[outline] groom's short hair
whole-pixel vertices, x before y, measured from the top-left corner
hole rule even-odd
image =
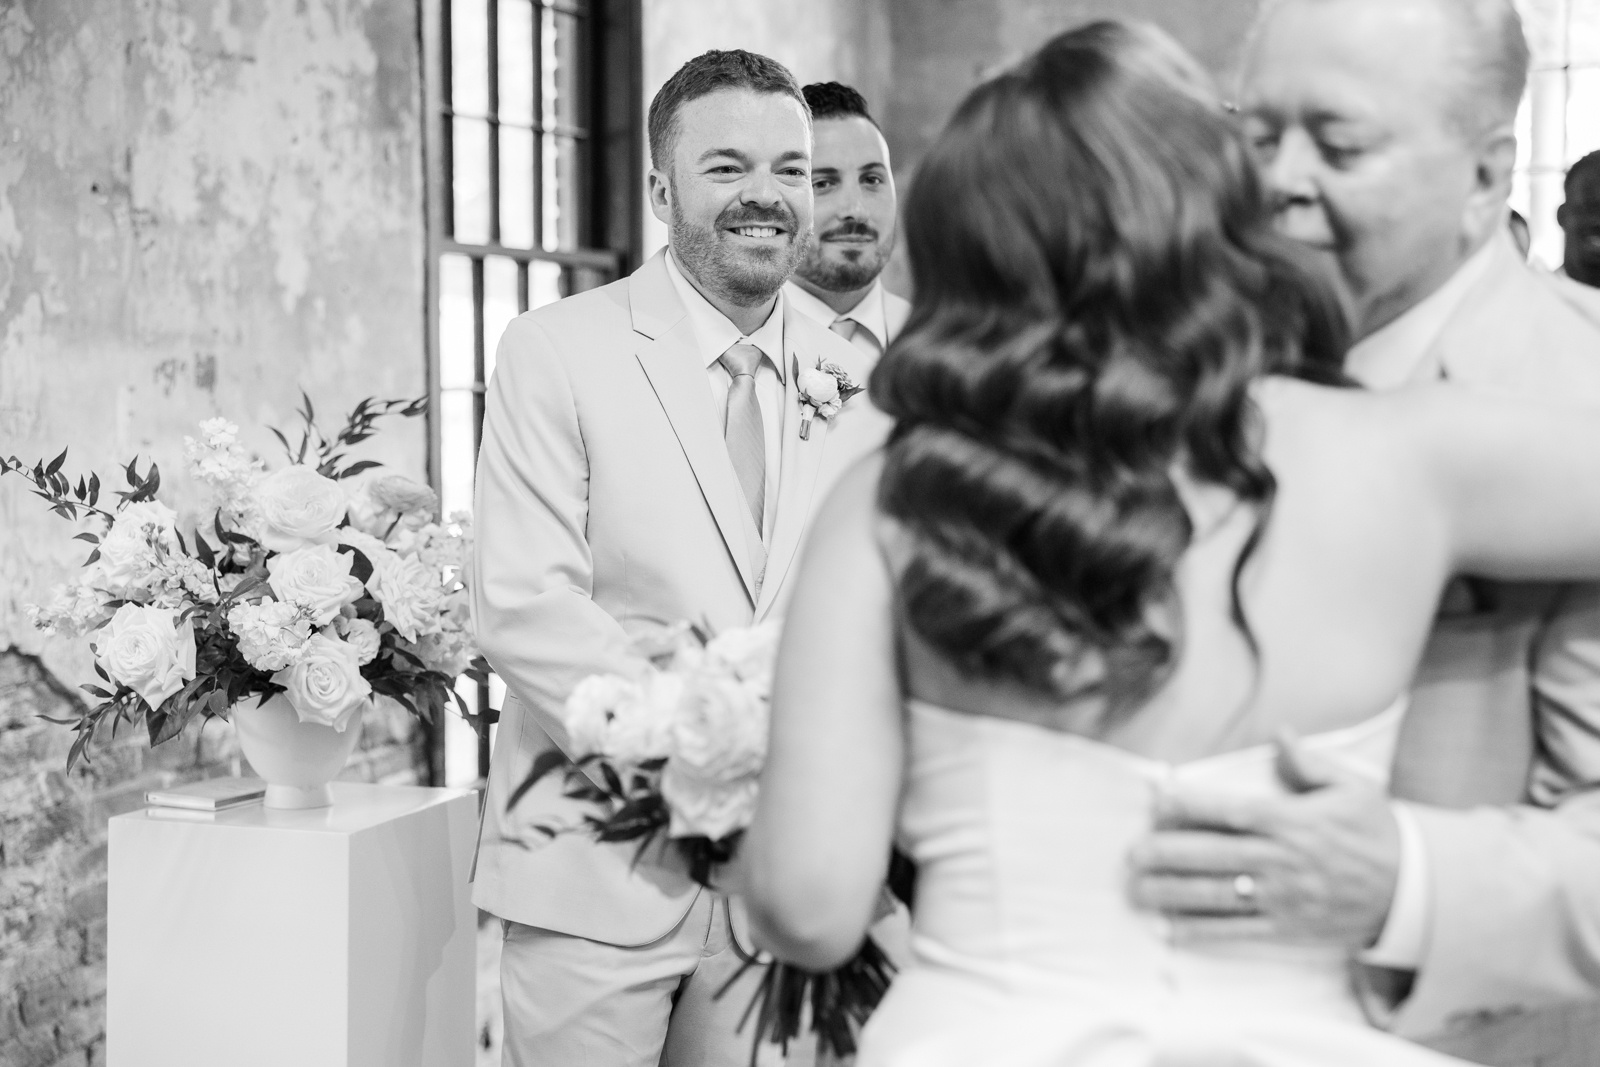
[[[744,89],[759,93],[783,94],[793,97],[810,116],[806,100],[795,77],[783,64],[761,54],[735,49],[709,51],[688,61],[673,74],[655,95],[648,113],[648,135],[652,166],[662,170],[669,164],[678,131],[677,116],[682,106],[696,99],[724,89]]]

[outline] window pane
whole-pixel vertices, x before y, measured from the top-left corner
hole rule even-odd
[[[1562,202],[1564,173],[1559,170],[1549,171],[1534,171],[1529,175],[1530,211],[1528,215],[1532,243],[1530,255],[1548,267],[1560,266],[1563,252],[1563,239],[1555,218],[1556,210]]]
[[[478,743],[476,730],[460,715],[452,700],[446,717],[445,736],[445,786],[453,788],[469,787],[478,781]],[[478,682],[462,676],[457,681],[455,688],[475,715],[477,711]]]
[[[566,295],[562,290],[562,271],[559,265],[546,261],[535,261],[529,264],[529,310],[555,302]]]
[[[1571,13],[1568,46],[1569,61],[1575,65],[1600,63],[1600,0],[1569,0]]]
[[[1533,169],[1560,168],[1564,166],[1566,84],[1567,76],[1564,71],[1542,71],[1531,75],[1529,87],[1531,117],[1529,134],[1530,138],[1529,166]]]
[[[470,257],[456,254],[441,255],[439,276],[440,286],[439,322],[440,384],[443,389],[471,388],[475,380],[474,335],[474,314]]]
[[[1565,164],[1569,166],[1585,155],[1600,148],[1600,68],[1575,68],[1569,74],[1566,116]]]
[[[440,488],[441,510],[446,515],[471,508],[476,451],[475,444],[475,393],[469,389],[443,390],[440,398],[439,425],[441,452]]]
[[[581,194],[579,183],[580,157],[587,149],[587,144],[570,137],[546,133],[543,138],[543,172],[542,176],[543,222],[543,244],[546,251],[571,250],[579,246],[579,229],[578,198]]]
[[[505,257],[492,256],[485,259],[484,292],[485,382],[492,377],[495,354],[506,326],[518,313],[518,295],[517,290],[518,274],[516,261]]]
[[[546,8],[544,49],[545,61],[545,123],[547,128],[558,127],[562,129],[587,128],[587,111],[579,58],[583,53],[583,36],[587,31],[587,21]]]
[[[489,184],[488,180],[489,126],[484,120],[456,118],[453,122],[453,147],[452,154],[454,202],[455,206],[454,235],[457,240],[466,243],[486,243],[489,238]]]
[[[500,158],[501,242],[508,247],[532,248],[535,243],[534,203],[535,199],[534,145],[536,136],[532,130],[503,126],[500,130]]]
[[[1518,5],[1531,54],[1532,65],[1535,69],[1564,66],[1567,61],[1566,33],[1568,0],[1522,0]]]
[[[535,120],[534,47],[534,23],[532,0],[498,0],[499,72],[499,96],[500,118],[505,122],[532,126]]]
[[[486,0],[454,0],[451,4],[451,59],[452,67],[451,106],[455,111],[486,116],[488,109],[487,63],[488,45]]]

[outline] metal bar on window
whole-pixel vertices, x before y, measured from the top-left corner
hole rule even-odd
[[[547,251],[540,248],[526,249],[504,247],[498,244],[472,244],[459,242],[452,239],[445,239],[440,242],[439,251],[457,253],[475,257],[487,254],[504,256],[522,263],[537,261],[555,262],[564,266],[589,268],[614,275],[619,272],[623,253],[604,249],[577,249],[566,251]]]
[[[480,0],[486,5],[486,41],[487,51],[486,64],[489,123],[489,152],[488,175],[489,203],[489,235],[492,243],[499,244],[501,239],[500,166],[500,126],[499,121],[500,95],[498,0]]]

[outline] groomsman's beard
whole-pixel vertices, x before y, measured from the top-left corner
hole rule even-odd
[[[757,306],[772,298],[792,274],[802,257],[809,233],[800,231],[797,217],[787,209],[763,209],[736,203],[723,211],[711,227],[697,225],[674,213],[669,229],[671,247],[681,266],[704,286],[738,306]],[[787,237],[768,246],[735,245],[736,238],[727,232],[728,227],[764,225],[779,227]]]
[[[795,272],[798,276],[816,287],[829,292],[849,292],[869,287],[882,272],[892,253],[892,243],[877,241],[878,232],[869,226],[845,224],[818,235],[808,244],[803,261]],[[829,258],[829,240],[850,235],[869,236],[875,239],[872,244],[860,243],[831,249],[841,258]]]

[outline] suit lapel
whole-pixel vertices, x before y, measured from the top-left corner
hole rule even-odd
[[[756,600],[756,575],[752,563],[751,538],[759,539],[718,426],[704,365],[693,348],[691,325],[666,273],[660,253],[637,271],[631,280],[630,295],[635,330],[643,336],[636,356],[665,412],[753,604]]]
[[[852,379],[863,385],[867,367],[857,349],[830,333],[785,302],[784,338],[785,358],[785,403],[778,503],[764,580],[756,610],[756,621],[760,622],[771,608],[789,572],[816,502],[813,498],[833,420],[814,418],[808,440],[798,436],[802,412],[798,385],[799,369],[816,367],[819,357],[843,366]],[[864,393],[854,402],[867,403]]]

